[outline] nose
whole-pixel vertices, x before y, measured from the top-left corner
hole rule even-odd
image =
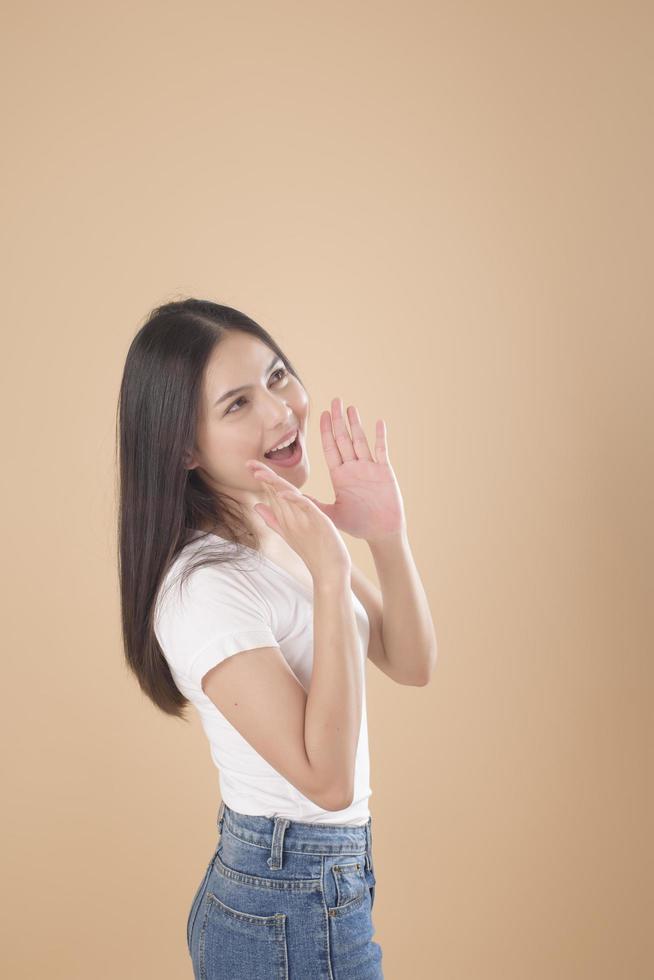
[[[276,433],[280,436],[293,426],[294,422],[294,414],[292,410],[279,396],[271,392],[271,406],[269,412],[269,421],[268,430],[270,439],[274,439]]]

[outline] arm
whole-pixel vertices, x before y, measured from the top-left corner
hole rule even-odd
[[[377,542],[369,542],[382,590],[372,584],[358,568],[352,565],[352,588],[366,609],[370,624],[370,635],[368,658],[381,670],[399,684],[422,686],[429,682],[437,659],[437,641],[426,595],[415,565],[406,534],[402,533]]]
[[[305,729],[305,745],[310,764],[320,774],[323,783],[337,800],[341,800],[340,809],[349,806],[352,800],[356,752],[361,724],[364,668],[360,650],[360,642],[350,587],[350,574],[348,570],[338,576],[314,576],[314,661],[306,708]]]
[[[359,638],[349,584],[349,571],[314,577],[314,663],[308,694],[300,683],[277,646],[242,651],[215,666],[204,675],[201,687],[221,713],[262,758],[302,793],[323,809],[334,811],[345,809],[352,801],[355,759],[361,721],[363,682],[363,667],[359,646]]]

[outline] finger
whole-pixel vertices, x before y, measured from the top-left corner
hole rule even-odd
[[[263,489],[268,505],[274,513],[276,518],[279,520],[281,519],[281,506],[279,501],[277,492],[267,483],[263,483]]]
[[[338,446],[335,440],[332,425],[332,417],[329,410],[324,410],[320,416],[320,423],[321,439],[328,468],[331,471],[342,465],[343,460]]]
[[[385,423],[383,419],[378,419],[376,423],[376,431],[375,450],[376,462],[389,464],[386,429]]]
[[[253,512],[258,515],[261,520],[266,526],[271,528],[279,533],[281,532],[281,528],[270,506],[266,503],[259,502],[253,507]]]
[[[354,405],[349,405],[347,411],[348,417],[352,434],[352,442],[357,458],[365,460],[372,461],[373,459],[365,433],[360,418],[358,411]]]
[[[253,477],[261,482],[265,482],[270,483],[282,489],[295,489],[294,485],[289,482],[263,463],[258,463],[257,467],[251,467]]]
[[[282,490],[277,493],[279,497],[289,502],[290,507],[297,506],[303,509],[310,505],[306,497],[300,491]]]
[[[275,489],[268,484],[267,491],[268,495],[274,500],[274,504],[280,526],[280,533],[284,536],[293,525],[293,520],[294,516],[297,512],[293,510],[293,503],[289,500],[285,498],[289,491]]]
[[[343,407],[342,398],[332,398],[332,407],[333,427],[335,439],[342,458],[343,462],[351,461],[356,459],[356,455],[343,413]]]
[[[302,494],[295,488],[288,490],[275,487],[269,483],[262,483],[267,494],[277,508],[276,512],[281,522],[287,522],[293,514],[293,505],[289,498],[295,498],[295,502],[298,502],[297,498],[301,498]]]
[[[262,508],[260,511],[255,506],[254,510],[264,522],[268,526],[275,530],[278,533],[282,534],[282,528],[274,503],[272,491],[268,490],[264,492],[265,502],[259,502]]]
[[[303,495],[308,498],[317,509],[335,523],[333,515],[335,505],[323,503],[308,494]]]
[[[291,486],[292,487],[285,486],[287,487],[278,487],[277,490],[278,495],[285,498],[288,497],[299,497],[304,496],[298,488]]]
[[[266,482],[280,489],[293,489],[294,485],[277,474],[268,470],[261,469],[254,471],[253,476],[261,482]]]

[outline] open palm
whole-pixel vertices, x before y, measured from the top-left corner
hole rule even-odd
[[[320,418],[321,440],[335,495],[334,504],[323,503],[307,494],[317,507],[331,519],[337,528],[353,536],[372,541],[405,530],[404,506],[398,483],[389,461],[384,419],[376,421],[375,458],[372,454],[357,410],[354,405],[348,407],[351,435],[344,418],[341,398],[333,398],[331,412],[325,409]]]

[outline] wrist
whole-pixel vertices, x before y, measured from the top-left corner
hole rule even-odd
[[[372,553],[382,554],[395,551],[399,549],[408,548],[409,544],[406,526],[404,526],[398,530],[375,538],[365,539]]]
[[[337,592],[349,588],[351,581],[351,565],[344,564],[341,566],[331,566],[326,568],[322,568],[312,574],[314,591],[329,592]]]

